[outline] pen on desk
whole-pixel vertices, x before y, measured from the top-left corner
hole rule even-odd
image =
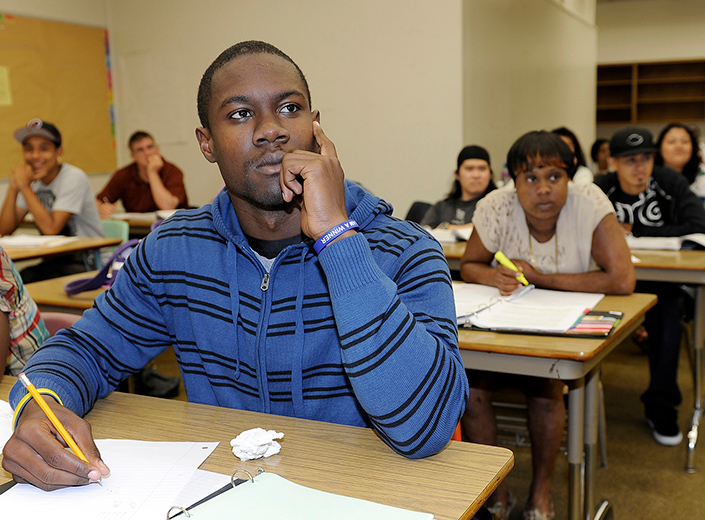
[[[75,454],[85,462],[89,462],[74,440],[56,416],[53,411],[46,402],[42,396],[30,381],[24,372],[18,376],[18,378],[26,388],[33,398],[44,412],[67,444]]]
[[[529,283],[523,273],[521,273],[514,263],[502,252],[501,251],[497,251],[494,256],[497,261],[502,265],[520,274],[516,278],[524,285],[528,287]]]

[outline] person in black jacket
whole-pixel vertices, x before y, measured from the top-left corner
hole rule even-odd
[[[610,142],[610,172],[596,179],[595,183],[605,192],[615,208],[617,217],[626,232],[638,236],[679,236],[705,232],[705,209],[701,201],[690,189],[685,177],[670,169],[654,165],[654,157],[657,150],[650,132],[644,128],[629,127],[615,133]],[[646,314],[645,324],[649,339],[650,385],[641,397],[649,426],[656,441],[666,446],[677,446],[683,437],[678,422],[677,406],[681,403],[681,395],[677,382],[677,372],[682,331],[680,321],[683,311],[684,292],[675,283],[639,281],[635,292],[652,293],[658,295],[658,304]]]

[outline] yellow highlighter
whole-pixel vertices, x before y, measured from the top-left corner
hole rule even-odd
[[[521,273],[514,263],[501,251],[497,251],[494,256],[498,263],[507,268],[520,274],[516,278],[524,285],[528,287],[529,283],[523,273]]]

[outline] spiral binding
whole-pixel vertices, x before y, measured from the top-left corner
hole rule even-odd
[[[188,518],[192,517],[189,510],[226,491],[248,481],[255,483],[254,478],[250,472],[244,469],[236,469],[231,475],[230,487],[225,487],[200,500],[187,508],[177,505],[170,507],[166,514],[166,520],[171,520],[183,514]],[[255,477],[265,472],[264,468],[258,467]],[[237,473],[243,473],[247,475],[247,479],[236,478]],[[177,513],[172,516],[175,511]]]

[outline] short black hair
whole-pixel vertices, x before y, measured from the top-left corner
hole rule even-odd
[[[132,145],[137,142],[143,139],[148,138],[154,140],[153,136],[146,131],[138,130],[133,133],[130,137],[128,141],[128,147],[132,152]]]
[[[311,108],[311,99],[310,90],[306,79],[303,73],[296,63],[287,55],[282,51],[276,47],[266,42],[250,40],[241,42],[234,45],[225,50],[214,60],[204,73],[200,81],[197,98],[197,105],[198,113],[201,124],[204,128],[210,129],[209,125],[208,106],[212,98],[212,79],[214,74],[221,68],[236,58],[243,55],[266,53],[278,56],[284,59],[293,65],[297,71],[304,86],[309,105]]]
[[[566,143],[555,133],[542,130],[529,132],[520,137],[511,147],[507,156],[507,168],[511,178],[515,180],[517,174],[542,166],[554,165],[565,169],[571,180],[576,172],[577,167],[574,161],[574,155]]]

